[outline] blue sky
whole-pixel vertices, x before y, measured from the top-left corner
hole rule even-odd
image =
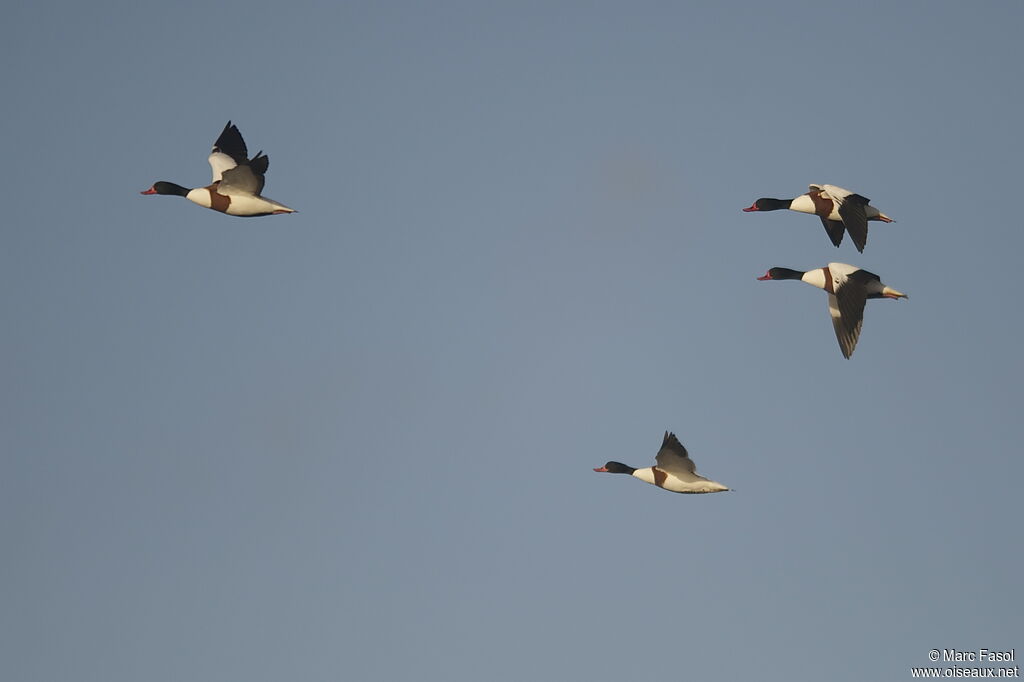
[[[1021,316],[1015,311],[1022,237],[1019,201],[1023,6],[1014,2],[788,3],[745,3],[67,3],[12,7],[0,26],[5,147],[0,408],[1,678],[13,680],[821,680],[907,679],[932,648],[1021,649]],[[207,151],[227,119],[271,159],[265,194],[299,210],[298,215],[234,219],[175,198],[138,195],[158,179],[195,187],[208,183]],[[835,260],[866,267],[911,300],[870,302],[854,358],[840,357],[822,293],[799,283],[755,281],[771,265],[810,270]],[[741,213],[758,196],[795,197],[810,183],[833,183],[861,193],[898,222],[872,225],[866,253],[832,247],[814,216]],[[687,497],[590,470],[610,459],[649,466],[666,430],[675,430],[703,473],[737,492]]]

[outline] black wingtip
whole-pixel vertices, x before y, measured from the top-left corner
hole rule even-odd
[[[678,447],[681,448],[683,447],[677,437],[674,433],[670,431],[666,431],[663,440],[662,448],[667,447],[666,446],[674,448]]]
[[[218,137],[214,144],[214,149],[228,155],[238,164],[244,164],[247,160],[247,148],[238,128],[229,120],[221,134]]]
[[[249,166],[254,173],[260,176],[265,174],[269,166],[269,157],[265,155],[261,151],[249,162]]]
[[[844,224],[840,221],[832,221],[825,217],[819,216],[828,237],[837,249],[841,244],[846,230]]]

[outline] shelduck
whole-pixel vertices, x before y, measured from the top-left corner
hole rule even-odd
[[[867,299],[880,298],[901,299],[909,296],[882,283],[878,275],[848,264],[840,263],[830,263],[825,267],[804,272],[782,267],[773,267],[757,280],[799,280],[825,290],[828,294],[828,305],[837,339],[843,356],[849,360],[858,341],[863,321],[863,312]]]
[[[867,241],[868,221],[895,222],[890,218],[869,204],[870,199],[845,189],[829,184],[819,185],[811,184],[808,192],[793,199],[760,198],[743,212],[768,211],[786,209],[816,215],[820,218],[828,236],[835,246],[839,247],[844,235],[844,229],[848,232],[858,251],[863,252]]]
[[[634,468],[616,461],[609,461],[603,467],[595,468],[596,472],[627,474],[646,482],[672,492],[694,494],[726,491],[730,489],[719,483],[697,475],[694,462],[689,457],[686,449],[673,433],[666,431],[661,448],[657,454],[655,466],[643,468]]]
[[[269,164],[269,157],[261,152],[251,159],[247,159],[247,147],[237,127],[229,121],[216,141],[208,158],[212,171],[212,183],[205,187],[189,189],[167,181],[156,182],[151,188],[140,193],[146,195],[158,194],[182,196],[201,206],[234,216],[249,217],[297,212],[295,210],[261,195],[265,182],[264,177]]]

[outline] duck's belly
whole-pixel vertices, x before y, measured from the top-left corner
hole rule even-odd
[[[282,204],[262,196],[242,195],[230,195],[230,204],[226,212],[231,215],[242,216],[259,216],[277,213],[292,213],[294,210]]]
[[[727,487],[716,482],[698,477],[698,480],[692,481],[684,481],[670,475],[661,486],[663,489],[679,493],[707,493],[723,491],[727,490]]]
[[[633,476],[643,481],[672,492],[683,493],[708,493],[729,490],[726,486],[693,474],[693,480],[685,480],[655,467],[648,467],[635,470]]]

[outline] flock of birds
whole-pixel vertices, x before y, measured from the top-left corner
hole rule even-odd
[[[190,189],[171,182],[159,181],[141,194],[181,196],[201,206],[234,216],[249,217],[291,213],[297,211],[261,195],[270,158],[261,152],[251,158],[238,128],[229,121],[217,139],[208,158],[212,171],[212,183],[204,187]],[[883,284],[878,275],[849,264],[833,262],[824,267],[806,271],[780,267],[772,267],[758,280],[799,280],[827,291],[829,311],[843,358],[850,359],[859,338],[866,300],[876,298],[908,298],[905,294]],[[786,209],[818,216],[831,242],[838,248],[847,232],[859,252],[863,252],[867,241],[869,221],[894,222],[872,205],[866,197],[833,185],[810,185],[808,192],[792,199],[760,198],[743,211],[760,212]],[[654,466],[639,469],[612,460],[593,471],[629,475],[668,491],[680,493],[709,493],[731,490],[722,484],[699,475],[686,449],[672,432],[666,432]]]
[[[799,280],[824,290],[828,295],[828,306],[838,343],[844,358],[851,358],[860,335],[866,301],[873,298],[907,299],[907,295],[884,284],[878,275],[849,264],[832,262],[824,267],[804,272],[780,266],[771,268],[757,280]],[[871,204],[868,198],[833,185],[810,185],[808,192],[793,199],[760,198],[743,211],[750,212],[786,209],[819,216],[830,241],[838,248],[846,232],[860,253],[867,243],[868,221],[894,222]],[[612,460],[593,471],[627,474],[672,492],[685,493],[707,493],[731,490],[726,486],[697,474],[693,460],[673,433],[666,432],[654,466],[638,469]]]

